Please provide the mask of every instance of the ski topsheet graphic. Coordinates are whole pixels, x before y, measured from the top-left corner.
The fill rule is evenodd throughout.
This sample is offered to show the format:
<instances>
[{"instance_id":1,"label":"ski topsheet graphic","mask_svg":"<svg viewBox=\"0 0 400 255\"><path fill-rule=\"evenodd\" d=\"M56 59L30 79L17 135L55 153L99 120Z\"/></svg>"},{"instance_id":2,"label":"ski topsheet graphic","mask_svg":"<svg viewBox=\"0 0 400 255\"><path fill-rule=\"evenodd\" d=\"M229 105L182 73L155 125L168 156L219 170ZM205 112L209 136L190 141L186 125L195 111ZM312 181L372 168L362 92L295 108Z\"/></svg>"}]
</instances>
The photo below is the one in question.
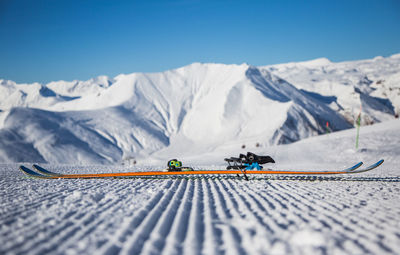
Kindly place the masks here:
<instances>
[{"instance_id":1,"label":"ski topsheet graphic","mask_svg":"<svg viewBox=\"0 0 400 255\"><path fill-rule=\"evenodd\" d=\"M353 166L343 170L332 171L304 171L282 170L249 170L245 171L239 170L204 170L184 171L168 172L158 171L136 172L114 173L81 174L63 174L55 173L37 165L33 166L36 171L34 171L24 166L20 166L20 170L24 173L32 177L50 179L68 178L72 179L85 178L115 178L134 177L157 176L165 176L188 175L229 175L234 174L239 175L243 174L247 175L260 174L270 174L293 175L323 175L346 174L353 174L360 173L372 170L381 165L384 161L383 159L365 168L360 168L363 163L359 162Z\"/></svg>"}]
</instances>

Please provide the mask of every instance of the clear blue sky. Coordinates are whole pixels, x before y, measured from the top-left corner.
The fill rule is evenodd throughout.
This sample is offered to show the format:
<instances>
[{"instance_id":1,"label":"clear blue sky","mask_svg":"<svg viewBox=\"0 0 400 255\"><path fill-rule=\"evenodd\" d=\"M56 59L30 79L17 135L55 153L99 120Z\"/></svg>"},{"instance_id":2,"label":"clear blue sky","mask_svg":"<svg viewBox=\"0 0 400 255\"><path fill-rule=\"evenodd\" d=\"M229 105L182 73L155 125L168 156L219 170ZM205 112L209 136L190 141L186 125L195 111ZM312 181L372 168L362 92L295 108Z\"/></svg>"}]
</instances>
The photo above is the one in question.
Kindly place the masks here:
<instances>
[{"instance_id":1,"label":"clear blue sky","mask_svg":"<svg viewBox=\"0 0 400 255\"><path fill-rule=\"evenodd\" d=\"M385 57L400 52L400 0L318 0L296 1L280 0L262 1L184 0L160 1L74 0L0 0L0 79L9 79L18 82L38 82L45 83L55 80L84 80L101 75L115 76L121 73L144 72L157 72L183 66L195 62L215 62L228 64L245 62L256 66L306 60L327 56L333 62L370 58L380 55Z\"/></svg>"}]
</instances>

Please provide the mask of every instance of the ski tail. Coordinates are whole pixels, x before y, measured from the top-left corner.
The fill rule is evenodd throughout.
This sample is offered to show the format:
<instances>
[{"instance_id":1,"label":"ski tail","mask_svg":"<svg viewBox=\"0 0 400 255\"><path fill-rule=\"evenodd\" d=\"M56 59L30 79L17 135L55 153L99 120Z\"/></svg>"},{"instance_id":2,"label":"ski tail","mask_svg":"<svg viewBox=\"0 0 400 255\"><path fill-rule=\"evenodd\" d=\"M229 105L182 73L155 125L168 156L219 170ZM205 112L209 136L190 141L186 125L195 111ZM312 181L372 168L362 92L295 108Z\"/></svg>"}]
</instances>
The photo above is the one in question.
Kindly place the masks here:
<instances>
[{"instance_id":1,"label":"ski tail","mask_svg":"<svg viewBox=\"0 0 400 255\"><path fill-rule=\"evenodd\" d=\"M21 171L25 174L31 177L38 178L49 178L47 177L49 176L43 175L32 170L26 167L21 165L19 168L20 172Z\"/></svg>"},{"instance_id":2,"label":"ski tail","mask_svg":"<svg viewBox=\"0 0 400 255\"><path fill-rule=\"evenodd\" d=\"M33 168L36 170L40 173L44 175L51 176L59 176L62 174L55 173L43 168L44 167L38 166L40 165L33 164Z\"/></svg>"}]
</instances>

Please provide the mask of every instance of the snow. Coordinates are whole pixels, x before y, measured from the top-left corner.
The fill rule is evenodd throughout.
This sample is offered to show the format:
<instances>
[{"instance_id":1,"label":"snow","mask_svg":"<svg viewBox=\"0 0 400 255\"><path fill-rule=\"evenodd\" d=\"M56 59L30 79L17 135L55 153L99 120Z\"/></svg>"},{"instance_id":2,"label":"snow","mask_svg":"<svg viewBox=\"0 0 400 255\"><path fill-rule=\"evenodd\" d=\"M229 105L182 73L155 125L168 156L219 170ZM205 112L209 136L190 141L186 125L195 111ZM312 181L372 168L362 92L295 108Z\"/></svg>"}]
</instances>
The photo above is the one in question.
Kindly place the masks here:
<instances>
[{"instance_id":1,"label":"snow","mask_svg":"<svg viewBox=\"0 0 400 255\"><path fill-rule=\"evenodd\" d=\"M12 81L0 80L0 248L0 254L282 254L397 254L400 249L400 171L398 165L400 158L400 120L393 118L400 110L400 54L389 57L337 63L324 58L304 62L258 67L245 64L233 65L196 63L167 72L122 74L113 78L101 76L85 81L58 81L49 83L18 84ZM385 163L373 171L352 175L319 176L252 175L249 182L234 176L206 176L190 178L75 179L42 180L29 178L17 169L21 161L28 168L33 163L39 163L50 170L62 173L93 173L161 170L169 159L176 158L197 169L225 169L223 158L248 152L272 156L277 163L265 166L271 169L304 170L341 170L363 160L365 167L383 158ZM353 123L362 108L359 148L355 148L356 130ZM326 121L334 132L326 134Z\"/></svg>"},{"instance_id":2,"label":"snow","mask_svg":"<svg viewBox=\"0 0 400 255\"><path fill-rule=\"evenodd\" d=\"M266 175L251 177L250 181L226 176L195 178L84 179L80 180L69 179L47 180L27 178L18 170L18 163L0 164L0 254L160 254L397 254L400 249L400 170L398 166L400 151L400 119L360 128L360 149L355 149L355 129L351 129L306 139L295 143L254 149L257 153L273 155L277 164L266 166L276 169L312 170L319 169L341 169L360 161L368 165L382 158L386 160L382 166L372 171L355 175L307 176ZM75 163L67 165L59 164L43 164L50 170L65 173L86 173L140 171L164 168L164 165L125 167L118 165L80 165ZM184 165L191 165L197 168L223 168L223 157L238 155L238 144L227 145L221 154L211 156L205 161L203 155L193 155L183 160Z\"/></svg>"},{"instance_id":3,"label":"snow","mask_svg":"<svg viewBox=\"0 0 400 255\"><path fill-rule=\"evenodd\" d=\"M344 116L353 116L357 114L360 107L360 100L362 105L364 114L363 121L364 123L389 120L394 112L399 113L400 109L400 90L399 85L400 80L399 59L397 54L387 58L379 57L369 60L363 60L347 62L333 63L326 59L319 59L305 62L282 64L263 67L267 70L293 84L298 88L310 92L316 93L330 100L326 103L334 103L331 107L336 107ZM380 101L379 105L386 104L385 110L380 107L380 113L374 113L370 106L376 105L376 101ZM382 99L389 99L391 105L383 102Z\"/></svg>"},{"instance_id":4,"label":"snow","mask_svg":"<svg viewBox=\"0 0 400 255\"><path fill-rule=\"evenodd\" d=\"M362 125L391 121L400 110L400 58L396 55L389 57L338 63L334 63L325 58L303 62L257 67L246 64L234 65L196 63L176 69L158 73L143 73L121 74L113 78L101 76L85 81L59 81L47 83L18 84L12 81L0 80L0 162L40 162L70 164L95 164L100 162L106 164L124 164L135 161L139 164L158 163L166 161L158 155L178 157L193 155L221 154L232 145L252 147L256 143L263 149L279 144L286 144L325 133L327 121L333 132L352 128L361 108Z\"/></svg>"}]
</instances>

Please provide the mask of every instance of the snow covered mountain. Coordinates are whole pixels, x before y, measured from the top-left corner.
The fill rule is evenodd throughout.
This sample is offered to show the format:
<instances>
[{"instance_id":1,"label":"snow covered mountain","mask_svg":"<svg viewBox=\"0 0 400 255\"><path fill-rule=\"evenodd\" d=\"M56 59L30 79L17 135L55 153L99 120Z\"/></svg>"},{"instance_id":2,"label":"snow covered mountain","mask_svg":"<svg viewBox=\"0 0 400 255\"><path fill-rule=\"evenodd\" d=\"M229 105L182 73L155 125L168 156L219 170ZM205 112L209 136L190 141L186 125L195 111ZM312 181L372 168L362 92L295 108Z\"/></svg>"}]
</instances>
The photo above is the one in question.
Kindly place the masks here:
<instances>
[{"instance_id":1,"label":"snow covered mountain","mask_svg":"<svg viewBox=\"0 0 400 255\"><path fill-rule=\"evenodd\" d=\"M135 73L111 78L103 76L86 81L22 84L0 79L0 162L19 162L24 161L66 163L115 163L134 158L152 158L159 154L174 157L222 150L231 144L263 147L276 144L289 143L326 132L326 121L334 132L353 127L355 118L362 103L363 124L390 120L400 110L400 54L387 58L377 58L370 60L340 63L332 63L325 59L299 63L293 63L262 67L243 65L204 64L196 63L180 68L160 73Z\"/></svg>"},{"instance_id":2,"label":"snow covered mountain","mask_svg":"<svg viewBox=\"0 0 400 255\"><path fill-rule=\"evenodd\" d=\"M269 66L264 67L269 71L293 84L298 88L312 95L316 92L319 98L333 109L338 111L350 121L353 121L360 110L360 103L362 106L362 120L364 124L370 124L374 122L379 122L392 119L394 114L400 114L400 53L387 58L379 57L369 60L365 60L349 62L333 63L324 58L306 62L292 63Z\"/></svg>"}]
</instances>

